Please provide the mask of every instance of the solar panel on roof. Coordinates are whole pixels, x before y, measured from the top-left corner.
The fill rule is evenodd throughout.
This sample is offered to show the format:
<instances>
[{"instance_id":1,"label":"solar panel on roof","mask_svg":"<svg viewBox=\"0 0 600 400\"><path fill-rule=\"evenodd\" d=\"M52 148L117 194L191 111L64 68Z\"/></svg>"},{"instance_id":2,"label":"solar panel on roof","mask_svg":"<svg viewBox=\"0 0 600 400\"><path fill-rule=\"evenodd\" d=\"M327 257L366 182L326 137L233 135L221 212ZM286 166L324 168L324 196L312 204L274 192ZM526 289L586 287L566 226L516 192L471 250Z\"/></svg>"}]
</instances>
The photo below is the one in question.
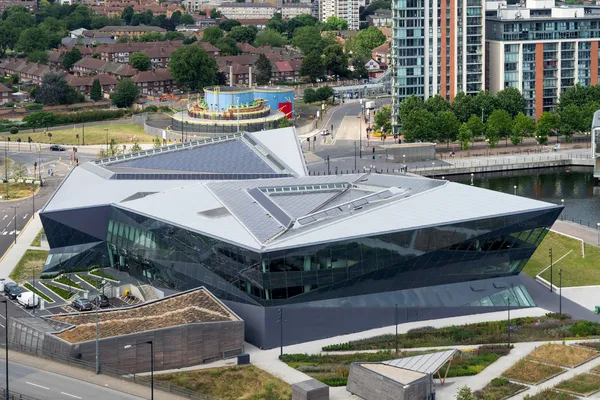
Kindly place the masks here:
<instances>
[{"instance_id":1,"label":"solar panel on roof","mask_svg":"<svg viewBox=\"0 0 600 400\"><path fill-rule=\"evenodd\" d=\"M366 199L365 199L358 199L350 203L355 207L361 206L369 203L368 202Z\"/></svg>"},{"instance_id":2,"label":"solar panel on roof","mask_svg":"<svg viewBox=\"0 0 600 400\"><path fill-rule=\"evenodd\" d=\"M309 217L305 217L298 219L298 221L299 223L304 225L314 221L316 220L311 216L307 216Z\"/></svg>"},{"instance_id":3,"label":"solar panel on roof","mask_svg":"<svg viewBox=\"0 0 600 400\"><path fill-rule=\"evenodd\" d=\"M385 190L385 191L378 193L377 196L382 199L385 199L393 196L393 195L390 190Z\"/></svg>"},{"instance_id":4,"label":"solar panel on roof","mask_svg":"<svg viewBox=\"0 0 600 400\"><path fill-rule=\"evenodd\" d=\"M282 225L287 228L292 222L292 218L283 210L263 193L260 189L256 188L252 188L247 190L248 194Z\"/></svg>"}]
</instances>

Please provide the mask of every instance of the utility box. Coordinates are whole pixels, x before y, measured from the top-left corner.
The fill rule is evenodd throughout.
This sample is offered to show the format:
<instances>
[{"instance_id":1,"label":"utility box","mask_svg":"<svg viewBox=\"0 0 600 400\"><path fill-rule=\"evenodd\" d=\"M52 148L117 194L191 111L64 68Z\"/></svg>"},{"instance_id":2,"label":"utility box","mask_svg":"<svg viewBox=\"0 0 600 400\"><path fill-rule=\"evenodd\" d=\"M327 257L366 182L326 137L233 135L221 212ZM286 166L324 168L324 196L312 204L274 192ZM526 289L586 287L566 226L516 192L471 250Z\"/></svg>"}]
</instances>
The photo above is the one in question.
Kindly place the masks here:
<instances>
[{"instance_id":1,"label":"utility box","mask_svg":"<svg viewBox=\"0 0 600 400\"><path fill-rule=\"evenodd\" d=\"M329 400L329 388L330 387L315 379L310 379L312 380L303 381L292 385L292 400Z\"/></svg>"}]
</instances>

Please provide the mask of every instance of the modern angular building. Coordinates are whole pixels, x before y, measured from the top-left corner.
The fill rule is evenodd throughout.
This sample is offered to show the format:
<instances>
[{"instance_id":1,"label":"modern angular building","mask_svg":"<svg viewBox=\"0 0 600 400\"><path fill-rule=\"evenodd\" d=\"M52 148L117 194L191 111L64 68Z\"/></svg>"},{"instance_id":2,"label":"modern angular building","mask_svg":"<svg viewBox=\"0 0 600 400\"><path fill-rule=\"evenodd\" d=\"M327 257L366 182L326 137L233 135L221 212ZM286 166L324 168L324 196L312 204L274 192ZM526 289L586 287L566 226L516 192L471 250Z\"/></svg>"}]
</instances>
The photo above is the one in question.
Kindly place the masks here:
<instances>
[{"instance_id":1,"label":"modern angular building","mask_svg":"<svg viewBox=\"0 0 600 400\"><path fill-rule=\"evenodd\" d=\"M396 315L402 321L475 313L503 308L510 298L511 305L523 307L535 305L517 276L561 211L561 206L446 181L417 177L363 173L359 174L310 176L293 128L230 135L86 163L74 168L40 213L51 249L44 271L56 271L104 262L168 293L205 286L245 320L246 340L264 348L278 346L282 337L279 322L283 321L283 343L292 343L393 324Z\"/></svg>"},{"instance_id":2,"label":"modern angular building","mask_svg":"<svg viewBox=\"0 0 600 400\"><path fill-rule=\"evenodd\" d=\"M543 112L556 110L560 95L567 89L578 83L584 86L598 84L599 64L600 20L600 7L583 5L569 6L556 6L553 0L528 0L522 5L507 6L505 1L487 2L488 14L486 18L486 47L488 54L486 59L488 72L486 88L493 93L508 87L514 87L520 90L526 101L526 110L528 115L539 118Z\"/></svg>"}]
</instances>

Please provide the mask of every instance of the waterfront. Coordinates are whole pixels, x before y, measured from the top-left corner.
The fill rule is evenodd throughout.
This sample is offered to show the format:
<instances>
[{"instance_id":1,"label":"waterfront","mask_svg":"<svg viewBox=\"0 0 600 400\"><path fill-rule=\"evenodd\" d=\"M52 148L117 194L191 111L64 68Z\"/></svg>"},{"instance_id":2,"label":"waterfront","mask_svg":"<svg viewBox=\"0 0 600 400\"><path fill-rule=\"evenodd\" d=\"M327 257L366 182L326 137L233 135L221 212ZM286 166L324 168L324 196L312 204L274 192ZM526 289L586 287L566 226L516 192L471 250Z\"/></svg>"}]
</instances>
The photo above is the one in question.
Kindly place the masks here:
<instances>
[{"instance_id":1,"label":"waterfront","mask_svg":"<svg viewBox=\"0 0 600 400\"><path fill-rule=\"evenodd\" d=\"M564 199L565 209L560 217L593 227L600 221L600 187L594 185L592 169L588 167L557 167L552 168L479 174L473 175L473 185L476 186L506 193L513 194L516 186L516 195L558 204ZM471 184L471 175L457 175L446 178L449 180L466 184Z\"/></svg>"}]
</instances>

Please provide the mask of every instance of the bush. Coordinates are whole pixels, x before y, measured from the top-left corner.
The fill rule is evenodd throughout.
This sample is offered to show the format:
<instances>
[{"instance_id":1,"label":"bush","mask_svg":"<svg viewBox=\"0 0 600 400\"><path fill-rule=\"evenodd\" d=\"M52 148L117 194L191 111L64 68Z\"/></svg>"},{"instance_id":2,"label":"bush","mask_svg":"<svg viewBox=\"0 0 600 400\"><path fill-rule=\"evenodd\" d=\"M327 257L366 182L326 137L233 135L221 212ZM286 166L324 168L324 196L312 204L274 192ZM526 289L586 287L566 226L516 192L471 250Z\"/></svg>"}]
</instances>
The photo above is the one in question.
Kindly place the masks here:
<instances>
[{"instance_id":1,"label":"bush","mask_svg":"<svg viewBox=\"0 0 600 400\"><path fill-rule=\"evenodd\" d=\"M424 326L426 327L421 327L408 330L407 333L408 334L419 334L434 333L438 330L436 328L429 326Z\"/></svg>"},{"instance_id":2,"label":"bush","mask_svg":"<svg viewBox=\"0 0 600 400\"><path fill-rule=\"evenodd\" d=\"M509 380L508 380L504 378L493 378L491 382L491 386L497 387L502 386L509 384Z\"/></svg>"},{"instance_id":3,"label":"bush","mask_svg":"<svg viewBox=\"0 0 600 400\"><path fill-rule=\"evenodd\" d=\"M600 328L597 323L589 321L580 321L571 327L570 332L575 336L594 336L600 334Z\"/></svg>"},{"instance_id":4,"label":"bush","mask_svg":"<svg viewBox=\"0 0 600 400\"><path fill-rule=\"evenodd\" d=\"M9 132L11 133L9 134L14 134L18 133L19 129L18 131L18 128L14 127L11 127Z\"/></svg>"},{"instance_id":5,"label":"bush","mask_svg":"<svg viewBox=\"0 0 600 400\"><path fill-rule=\"evenodd\" d=\"M572 317L571 315L563 313L547 313L546 316L547 317L551 319L558 320L564 320L571 319Z\"/></svg>"},{"instance_id":6,"label":"bush","mask_svg":"<svg viewBox=\"0 0 600 400\"><path fill-rule=\"evenodd\" d=\"M14 107L14 103L12 102L7 102L2 105L5 107L10 107L10 108Z\"/></svg>"},{"instance_id":7,"label":"bush","mask_svg":"<svg viewBox=\"0 0 600 400\"><path fill-rule=\"evenodd\" d=\"M147 112L158 112L158 107L155 105L151 105L146 107L145 107L144 111Z\"/></svg>"},{"instance_id":8,"label":"bush","mask_svg":"<svg viewBox=\"0 0 600 400\"><path fill-rule=\"evenodd\" d=\"M35 103L31 104L29 104L25 106L26 111L41 111L43 108L43 104Z\"/></svg>"}]
</instances>

